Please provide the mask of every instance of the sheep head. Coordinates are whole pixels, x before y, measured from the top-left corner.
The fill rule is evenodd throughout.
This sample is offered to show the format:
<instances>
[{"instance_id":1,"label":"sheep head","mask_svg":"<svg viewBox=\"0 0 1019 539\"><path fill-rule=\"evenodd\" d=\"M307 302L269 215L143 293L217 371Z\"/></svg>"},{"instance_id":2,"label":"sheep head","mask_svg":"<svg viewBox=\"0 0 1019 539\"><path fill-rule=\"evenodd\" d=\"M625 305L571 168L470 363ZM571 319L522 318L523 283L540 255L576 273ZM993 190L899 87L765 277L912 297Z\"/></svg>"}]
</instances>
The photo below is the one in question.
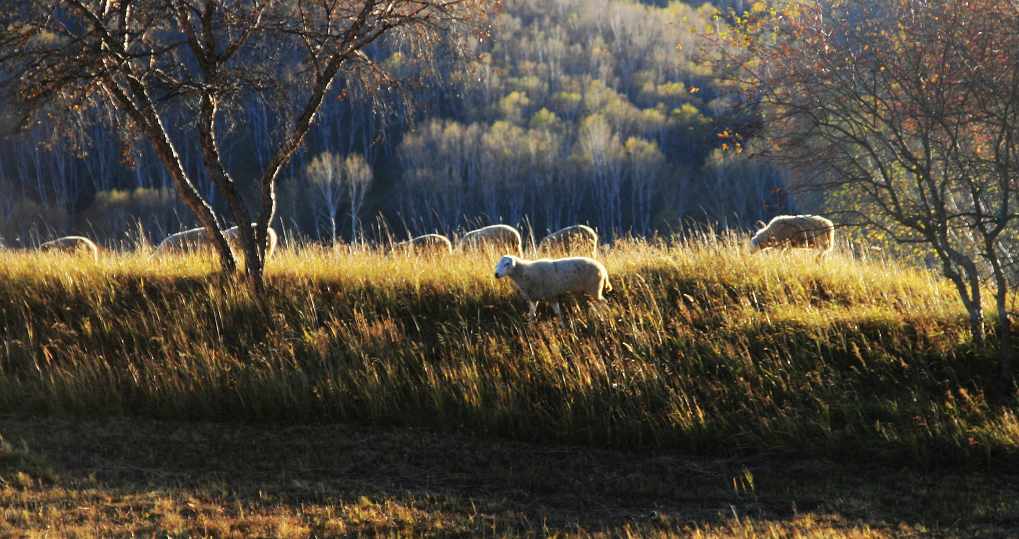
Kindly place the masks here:
<instances>
[{"instance_id":1,"label":"sheep head","mask_svg":"<svg viewBox=\"0 0 1019 539\"><path fill-rule=\"evenodd\" d=\"M753 253L768 246L768 243L770 239L770 234L767 233L767 225L763 225L757 230L750 240L750 252ZM758 223L763 224L759 221Z\"/></svg>"},{"instance_id":2,"label":"sheep head","mask_svg":"<svg viewBox=\"0 0 1019 539\"><path fill-rule=\"evenodd\" d=\"M518 261L517 257L510 255L506 255L501 258L497 264L495 270L495 277L500 278L505 276L516 266Z\"/></svg>"}]
</instances>

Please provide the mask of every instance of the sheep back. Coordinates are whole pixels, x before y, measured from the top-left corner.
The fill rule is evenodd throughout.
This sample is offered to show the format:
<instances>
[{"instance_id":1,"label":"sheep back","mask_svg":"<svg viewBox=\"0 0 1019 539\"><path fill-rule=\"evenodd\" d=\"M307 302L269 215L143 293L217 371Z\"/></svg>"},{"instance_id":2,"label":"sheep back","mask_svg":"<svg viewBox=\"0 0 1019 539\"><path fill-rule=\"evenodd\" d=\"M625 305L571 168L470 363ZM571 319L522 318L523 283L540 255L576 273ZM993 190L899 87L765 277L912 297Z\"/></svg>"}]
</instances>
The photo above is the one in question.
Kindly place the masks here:
<instances>
[{"instance_id":1,"label":"sheep back","mask_svg":"<svg viewBox=\"0 0 1019 539\"><path fill-rule=\"evenodd\" d=\"M487 249L500 250L502 254L510 253L518 256L522 256L522 243L520 233L513 227L501 224L495 224L471 231L464 235L459 244L463 249Z\"/></svg>"},{"instance_id":2,"label":"sheep back","mask_svg":"<svg viewBox=\"0 0 1019 539\"><path fill-rule=\"evenodd\" d=\"M452 251L452 244L450 240L444 236L439 234L425 234L393 245L394 250L424 254L450 254Z\"/></svg>"},{"instance_id":3,"label":"sheep back","mask_svg":"<svg viewBox=\"0 0 1019 539\"><path fill-rule=\"evenodd\" d=\"M764 228L759 229L751 239L751 250L758 250L776 247L791 247L814 248L824 252L830 251L834 244L834 224L829 220L823 217L815 215L786 215L774 217Z\"/></svg>"},{"instance_id":4,"label":"sheep back","mask_svg":"<svg viewBox=\"0 0 1019 539\"><path fill-rule=\"evenodd\" d=\"M172 234L164 239L156 248L156 253L184 252L213 249L211 244L203 227L199 227ZM233 251L237 253L243 253L243 246L241 242L240 231L238 225L223 231L223 235ZM266 259L273 255L277 242L277 234L271 226L267 230L267 240Z\"/></svg>"},{"instance_id":5,"label":"sheep back","mask_svg":"<svg viewBox=\"0 0 1019 539\"><path fill-rule=\"evenodd\" d=\"M607 271L601 263L591 258L583 257L572 257L556 259L542 259L531 261L518 260L516 265L507 274L529 301L545 300L566 294L588 295L600 300L604 299L601 292L612 290Z\"/></svg>"},{"instance_id":6,"label":"sheep back","mask_svg":"<svg viewBox=\"0 0 1019 539\"><path fill-rule=\"evenodd\" d=\"M45 242L38 247L42 251L56 251L74 254L82 254L90 256L93 260L98 261L98 248L92 240L82 236L67 236Z\"/></svg>"},{"instance_id":7,"label":"sheep back","mask_svg":"<svg viewBox=\"0 0 1019 539\"><path fill-rule=\"evenodd\" d=\"M208 248L210 244L207 238L205 228L199 227L182 231L169 235L160 242L156 248L156 253L184 252Z\"/></svg>"},{"instance_id":8,"label":"sheep back","mask_svg":"<svg viewBox=\"0 0 1019 539\"><path fill-rule=\"evenodd\" d=\"M591 227L584 225L573 225L559 230L548 235L539 243L539 250L546 253L579 254L593 257L597 256L598 240L598 234Z\"/></svg>"}]
</instances>

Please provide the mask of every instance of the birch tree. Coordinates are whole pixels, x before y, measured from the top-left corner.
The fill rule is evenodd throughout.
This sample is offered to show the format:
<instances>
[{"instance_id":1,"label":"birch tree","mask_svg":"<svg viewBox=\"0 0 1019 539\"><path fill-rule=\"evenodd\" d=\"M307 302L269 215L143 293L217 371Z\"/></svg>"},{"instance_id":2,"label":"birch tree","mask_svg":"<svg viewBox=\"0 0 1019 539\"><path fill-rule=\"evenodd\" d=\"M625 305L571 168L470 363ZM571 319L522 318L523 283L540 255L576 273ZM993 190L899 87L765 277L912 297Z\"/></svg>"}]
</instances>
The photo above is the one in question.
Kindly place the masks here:
<instances>
[{"instance_id":1,"label":"birch tree","mask_svg":"<svg viewBox=\"0 0 1019 539\"><path fill-rule=\"evenodd\" d=\"M336 244L337 236L337 218L344 193L343 178L342 179L344 163L342 157L330 152L323 152L314 158L306 167L306 175L313 188L308 192L319 212L319 220L325 220L330 225L328 230L332 243Z\"/></svg>"},{"instance_id":2,"label":"birch tree","mask_svg":"<svg viewBox=\"0 0 1019 539\"><path fill-rule=\"evenodd\" d=\"M342 169L347 198L349 205L351 240L356 242L358 235L358 218L359 212L364 203L365 197L370 188L373 177L373 171L361 154L351 154L344 160Z\"/></svg>"},{"instance_id":3,"label":"birch tree","mask_svg":"<svg viewBox=\"0 0 1019 539\"><path fill-rule=\"evenodd\" d=\"M291 0L238 2L226 0L42 0L38 1L0 0L0 90L23 111L20 124L76 125L74 117L100 122L96 109L106 111L127 145L147 141L167 172L177 192L216 246L224 271L234 273L237 264L221 232L225 220L212 209L210 194L221 196L240 229L245 252L246 273L256 291L262 291L267 229L277 210L277 179L299 149L337 78L375 93L399 81L364 51L383 40L408 59L426 59L440 47L445 55L456 52L470 35L493 2L486 0L341 0L330 2ZM228 168L222 152L222 137L242 128L235 114L253 101L262 105L279 121L264 165L252 178L257 194L254 208L244 202L241 185ZM186 166L181 137L199 141L198 167L209 180L209 191L200 192L195 170Z\"/></svg>"}]
</instances>

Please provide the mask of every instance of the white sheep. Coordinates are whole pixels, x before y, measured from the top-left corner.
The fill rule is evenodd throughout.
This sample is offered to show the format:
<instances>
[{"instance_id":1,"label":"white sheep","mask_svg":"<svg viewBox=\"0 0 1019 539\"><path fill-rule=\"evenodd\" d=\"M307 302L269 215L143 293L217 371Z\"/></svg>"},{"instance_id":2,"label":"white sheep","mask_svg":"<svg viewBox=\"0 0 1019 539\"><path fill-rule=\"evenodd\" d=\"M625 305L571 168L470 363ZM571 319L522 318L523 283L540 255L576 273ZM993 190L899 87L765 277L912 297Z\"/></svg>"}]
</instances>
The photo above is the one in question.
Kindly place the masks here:
<instances>
[{"instance_id":1,"label":"white sheep","mask_svg":"<svg viewBox=\"0 0 1019 539\"><path fill-rule=\"evenodd\" d=\"M560 306L554 300L560 296L569 294L588 296L600 301L604 301L603 291L607 292L612 290L607 270L601 263L591 258L583 257L576 257L527 261L508 254L500 259L495 270L495 278L509 277L529 304L529 317L533 319L536 315L538 302L551 300L558 315Z\"/></svg>"},{"instance_id":2,"label":"white sheep","mask_svg":"<svg viewBox=\"0 0 1019 539\"><path fill-rule=\"evenodd\" d=\"M520 233L513 227L502 224L495 224L471 231L464 235L458 244L465 249L496 249L502 252L510 252L522 257L522 243Z\"/></svg>"},{"instance_id":3,"label":"white sheep","mask_svg":"<svg viewBox=\"0 0 1019 539\"><path fill-rule=\"evenodd\" d=\"M244 253L239 226L235 226L223 231L224 236L234 251ZM267 245L264 259L268 260L274 252L278 241L278 235L272 227L267 227ZM252 223L252 231L254 233L255 223Z\"/></svg>"},{"instance_id":4,"label":"white sheep","mask_svg":"<svg viewBox=\"0 0 1019 539\"><path fill-rule=\"evenodd\" d=\"M74 254L79 254L88 256L97 262L98 260L98 248L92 240L82 236L66 236L42 243L38 249L42 251L56 251Z\"/></svg>"},{"instance_id":5,"label":"white sheep","mask_svg":"<svg viewBox=\"0 0 1019 539\"><path fill-rule=\"evenodd\" d=\"M778 247L813 248L819 250L818 258L828 253L834 247L834 224L829 220L823 217L815 215L784 215L775 217L766 225L762 222L758 222L759 228L750 241L751 252Z\"/></svg>"},{"instance_id":6,"label":"white sheep","mask_svg":"<svg viewBox=\"0 0 1019 539\"><path fill-rule=\"evenodd\" d=\"M439 234L425 234L393 245L393 249L402 251L419 253L434 254L450 254L452 251L452 242L446 237Z\"/></svg>"},{"instance_id":7,"label":"white sheep","mask_svg":"<svg viewBox=\"0 0 1019 539\"><path fill-rule=\"evenodd\" d=\"M163 239L157 246L155 252L159 254L197 250L207 248L209 244L204 227L199 227L178 232L170 235Z\"/></svg>"},{"instance_id":8,"label":"white sheep","mask_svg":"<svg viewBox=\"0 0 1019 539\"><path fill-rule=\"evenodd\" d=\"M209 241L204 227L199 227L172 234L159 243L156 249L156 254L164 254L174 252L184 252L211 249L213 245ZM224 236L233 251L243 254L243 248L240 236L240 230L237 225L223 231ZM277 234L271 226L267 230L268 242L266 252L266 260L273 255L277 242Z\"/></svg>"},{"instance_id":9,"label":"white sheep","mask_svg":"<svg viewBox=\"0 0 1019 539\"><path fill-rule=\"evenodd\" d=\"M589 255L593 257L597 256L597 252L599 240L597 232L589 226L580 224L563 228L546 236L539 244L539 251L560 254L578 254Z\"/></svg>"}]
</instances>

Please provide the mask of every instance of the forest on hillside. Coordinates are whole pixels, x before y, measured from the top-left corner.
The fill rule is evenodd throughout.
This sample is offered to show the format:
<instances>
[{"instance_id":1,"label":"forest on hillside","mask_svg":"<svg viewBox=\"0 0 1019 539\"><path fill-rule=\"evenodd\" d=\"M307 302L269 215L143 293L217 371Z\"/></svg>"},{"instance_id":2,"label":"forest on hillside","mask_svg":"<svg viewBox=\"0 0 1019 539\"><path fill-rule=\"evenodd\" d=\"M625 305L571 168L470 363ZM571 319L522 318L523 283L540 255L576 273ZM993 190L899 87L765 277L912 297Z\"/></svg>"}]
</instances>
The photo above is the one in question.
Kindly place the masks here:
<instances>
[{"instance_id":1,"label":"forest on hillside","mask_svg":"<svg viewBox=\"0 0 1019 539\"><path fill-rule=\"evenodd\" d=\"M396 235L452 231L480 223L501 222L527 226L537 234L569 224L588 223L610 238L619 232L641 235L675 231L691 222L723 223L737 228L792 208L780 172L721 148L732 101L717 83L702 45L705 30L720 24L716 5L612 0L509 0L491 22L491 36L469 50L466 61L434 66L439 77L400 77L408 83L379 97L342 83L334 89L304 147L282 174L277 228L318 241L374 234L381 221ZM177 198L168 174L144 143L128 148L101 121L81 125L82 145L62 139L42 122L25 131L6 130L0 142L0 235L9 246L28 245L59 235L81 232L110 245L132 240L142 231L151 241L194 224L194 217ZM243 186L270 157L270 136L277 119L254 101L220 135L227 167ZM177 134L181 157L205 197L218 209L224 204L203 170L198 142ZM402 53L379 44L370 49L373 58L399 74ZM723 2L720 7L742 9L741 3ZM166 118L172 133L176 118Z\"/></svg>"}]
</instances>

